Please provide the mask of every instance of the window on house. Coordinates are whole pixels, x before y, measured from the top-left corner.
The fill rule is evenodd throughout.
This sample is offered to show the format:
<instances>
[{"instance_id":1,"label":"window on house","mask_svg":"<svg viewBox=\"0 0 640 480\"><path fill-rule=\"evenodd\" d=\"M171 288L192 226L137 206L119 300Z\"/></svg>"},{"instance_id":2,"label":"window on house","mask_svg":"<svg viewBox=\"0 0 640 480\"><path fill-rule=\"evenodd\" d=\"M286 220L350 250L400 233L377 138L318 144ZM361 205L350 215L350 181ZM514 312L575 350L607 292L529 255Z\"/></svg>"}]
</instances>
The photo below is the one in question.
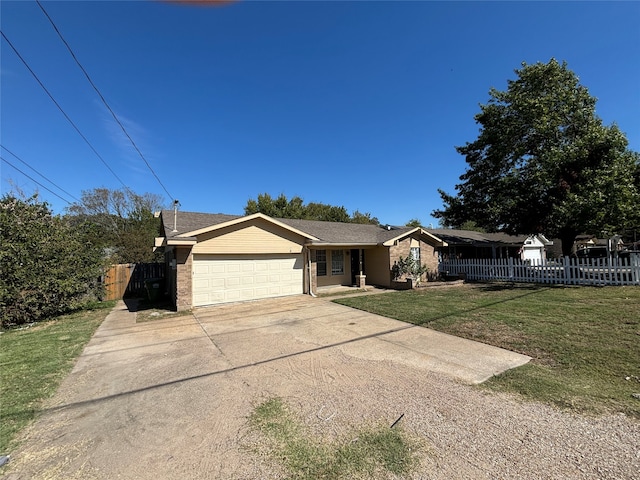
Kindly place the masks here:
<instances>
[{"instance_id":1,"label":"window on house","mask_svg":"<svg viewBox=\"0 0 640 480\"><path fill-rule=\"evenodd\" d=\"M420 247L411 247L410 250L411 257L417 262L419 263L420 261Z\"/></svg>"},{"instance_id":2,"label":"window on house","mask_svg":"<svg viewBox=\"0 0 640 480\"><path fill-rule=\"evenodd\" d=\"M316 250L316 260L317 272L317 276L326 276L327 272L327 267L326 250Z\"/></svg>"},{"instance_id":3,"label":"window on house","mask_svg":"<svg viewBox=\"0 0 640 480\"><path fill-rule=\"evenodd\" d=\"M340 275L344 274L344 254L343 250L334 250L331 255L332 263L332 275Z\"/></svg>"}]
</instances>

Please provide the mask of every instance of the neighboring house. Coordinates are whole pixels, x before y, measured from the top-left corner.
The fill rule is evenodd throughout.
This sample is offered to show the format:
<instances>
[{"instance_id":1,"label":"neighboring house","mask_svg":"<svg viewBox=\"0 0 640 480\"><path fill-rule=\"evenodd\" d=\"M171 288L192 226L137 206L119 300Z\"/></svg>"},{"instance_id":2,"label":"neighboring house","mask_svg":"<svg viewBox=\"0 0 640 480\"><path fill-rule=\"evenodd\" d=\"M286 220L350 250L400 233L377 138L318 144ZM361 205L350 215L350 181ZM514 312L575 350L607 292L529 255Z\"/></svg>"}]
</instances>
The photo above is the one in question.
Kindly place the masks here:
<instances>
[{"instance_id":1,"label":"neighboring house","mask_svg":"<svg viewBox=\"0 0 640 480\"><path fill-rule=\"evenodd\" d=\"M549 240L544 236L540 234L535 235L531 235L526 238L520 250L520 256L521 260L526 261L532 264L541 264L547 257L546 248L554 244L554 242Z\"/></svg>"},{"instance_id":2,"label":"neighboring house","mask_svg":"<svg viewBox=\"0 0 640 480\"><path fill-rule=\"evenodd\" d=\"M181 310L204 305L306 293L315 294L319 287L338 285L377 285L385 287L391 286L391 267L402 256L413 255L435 273L438 267L436 249L446 245L441 239L419 227L392 228L373 225L272 218L261 213L245 216L181 212L161 211L161 236L156 239L155 248L164 248L167 267L167 289L176 307Z\"/></svg>"},{"instance_id":3,"label":"neighboring house","mask_svg":"<svg viewBox=\"0 0 640 480\"><path fill-rule=\"evenodd\" d=\"M429 229L428 231L442 240L447 246L439 247L438 251L442 259L452 258L465 259L489 259L512 258L530 259L537 258L546 258L546 249L554 244L542 235L524 235L516 236L503 233L485 233L474 231L451 229Z\"/></svg>"},{"instance_id":4,"label":"neighboring house","mask_svg":"<svg viewBox=\"0 0 640 480\"><path fill-rule=\"evenodd\" d=\"M578 235L574 243L573 252L577 258L606 258L612 256L617 256L619 252L624 250L625 246L621 236L619 235L615 235L610 238L598 238L592 235Z\"/></svg>"}]
</instances>

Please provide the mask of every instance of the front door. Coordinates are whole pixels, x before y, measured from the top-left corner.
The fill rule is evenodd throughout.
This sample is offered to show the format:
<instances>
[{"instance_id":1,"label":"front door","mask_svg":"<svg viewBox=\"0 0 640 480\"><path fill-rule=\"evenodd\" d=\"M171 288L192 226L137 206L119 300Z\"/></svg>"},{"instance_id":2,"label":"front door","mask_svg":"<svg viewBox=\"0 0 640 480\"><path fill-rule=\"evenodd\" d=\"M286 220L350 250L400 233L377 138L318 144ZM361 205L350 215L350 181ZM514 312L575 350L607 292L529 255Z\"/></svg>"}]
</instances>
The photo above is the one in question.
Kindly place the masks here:
<instances>
[{"instance_id":1,"label":"front door","mask_svg":"<svg viewBox=\"0 0 640 480\"><path fill-rule=\"evenodd\" d=\"M362 269L363 274L365 273L365 269L364 250L356 249L352 249L350 253L351 259L351 269L352 285L357 285L356 276L359 275ZM359 263L362 262L362 265Z\"/></svg>"}]
</instances>

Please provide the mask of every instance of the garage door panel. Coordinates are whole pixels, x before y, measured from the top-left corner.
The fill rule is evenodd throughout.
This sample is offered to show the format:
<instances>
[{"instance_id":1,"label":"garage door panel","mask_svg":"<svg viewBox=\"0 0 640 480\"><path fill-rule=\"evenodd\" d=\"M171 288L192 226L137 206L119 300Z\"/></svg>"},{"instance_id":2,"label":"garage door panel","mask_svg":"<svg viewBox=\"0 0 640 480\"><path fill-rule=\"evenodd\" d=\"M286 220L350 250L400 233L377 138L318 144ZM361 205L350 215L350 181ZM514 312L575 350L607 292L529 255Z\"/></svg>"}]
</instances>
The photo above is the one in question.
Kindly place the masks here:
<instances>
[{"instance_id":1,"label":"garage door panel","mask_svg":"<svg viewBox=\"0 0 640 480\"><path fill-rule=\"evenodd\" d=\"M194 276L193 285L194 291L196 290L200 290L209 288L209 280L205 278L206 279L196 279Z\"/></svg>"},{"instance_id":2,"label":"garage door panel","mask_svg":"<svg viewBox=\"0 0 640 480\"><path fill-rule=\"evenodd\" d=\"M301 294L303 289L303 266L302 255L262 255L258 257L240 256L234 257L218 255L195 255L193 270L193 305L197 306L286 295Z\"/></svg>"}]
</instances>

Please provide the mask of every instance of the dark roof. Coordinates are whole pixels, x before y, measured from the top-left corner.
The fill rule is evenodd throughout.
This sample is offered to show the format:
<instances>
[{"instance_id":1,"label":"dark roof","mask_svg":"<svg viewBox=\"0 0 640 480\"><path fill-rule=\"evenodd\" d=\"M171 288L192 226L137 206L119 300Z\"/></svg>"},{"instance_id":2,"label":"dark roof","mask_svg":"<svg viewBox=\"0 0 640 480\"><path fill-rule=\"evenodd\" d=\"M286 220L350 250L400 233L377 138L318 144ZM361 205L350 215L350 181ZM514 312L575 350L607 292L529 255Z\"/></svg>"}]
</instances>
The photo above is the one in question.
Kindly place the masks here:
<instances>
[{"instance_id":1,"label":"dark roof","mask_svg":"<svg viewBox=\"0 0 640 480\"><path fill-rule=\"evenodd\" d=\"M413 227L406 227L389 229L378 225L319 221L295 219L274 219L320 240L313 243L325 243L343 245L351 245L364 244L377 245L400 236L416 229ZM161 214L162 223L166 237L170 238L244 217L239 215L214 214L178 211L177 216L177 231L174 232L174 210L163 210Z\"/></svg>"},{"instance_id":2,"label":"dark roof","mask_svg":"<svg viewBox=\"0 0 640 480\"><path fill-rule=\"evenodd\" d=\"M319 239L323 242L335 244L380 244L414 230L414 228L410 227L388 230L382 226L369 224L361 224L292 219L276 219L279 221L296 229L309 234Z\"/></svg>"},{"instance_id":3,"label":"dark roof","mask_svg":"<svg viewBox=\"0 0 640 480\"><path fill-rule=\"evenodd\" d=\"M242 217L238 215L214 214L178 211L175 229L178 231L174 231L174 210L162 210L161 215L162 225L164 229L165 236L169 238L218 224L230 221Z\"/></svg>"},{"instance_id":4,"label":"dark roof","mask_svg":"<svg viewBox=\"0 0 640 480\"><path fill-rule=\"evenodd\" d=\"M505 233L486 233L474 231L451 229L428 229L426 230L451 245L484 245L489 246L493 244L512 245L521 245L528 237L528 235L509 235Z\"/></svg>"}]
</instances>

